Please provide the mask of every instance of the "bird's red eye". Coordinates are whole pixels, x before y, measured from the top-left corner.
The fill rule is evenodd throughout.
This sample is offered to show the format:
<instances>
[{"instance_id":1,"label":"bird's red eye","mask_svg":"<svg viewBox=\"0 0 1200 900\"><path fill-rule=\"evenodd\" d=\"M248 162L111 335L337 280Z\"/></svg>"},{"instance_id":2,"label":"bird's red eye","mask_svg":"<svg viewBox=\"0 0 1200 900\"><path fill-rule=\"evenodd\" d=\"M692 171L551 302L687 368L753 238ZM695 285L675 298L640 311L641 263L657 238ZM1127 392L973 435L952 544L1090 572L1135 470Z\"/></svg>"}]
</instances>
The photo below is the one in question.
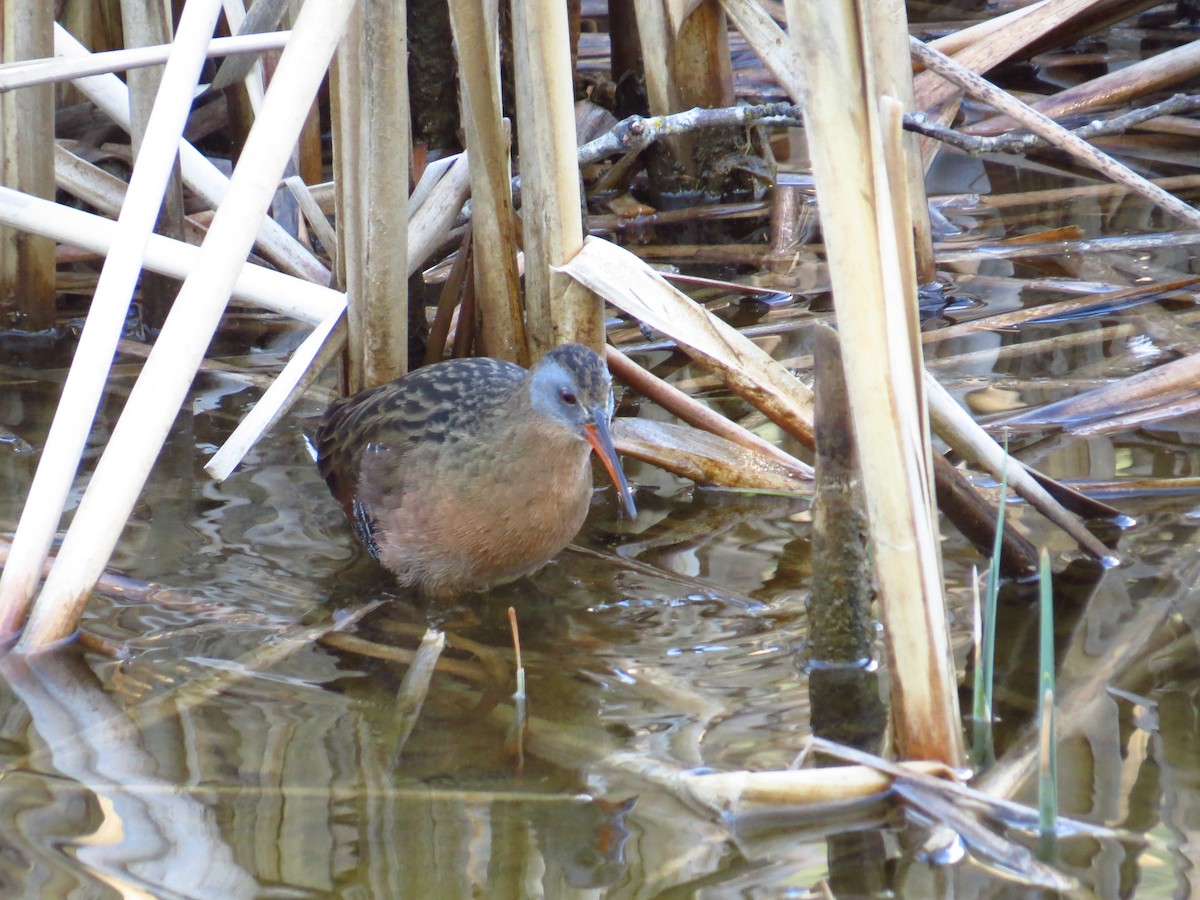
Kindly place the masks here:
<instances>
[{"instance_id":1,"label":"bird's red eye","mask_svg":"<svg viewBox=\"0 0 1200 900\"><path fill-rule=\"evenodd\" d=\"M563 402L569 405L573 405L577 403L577 398L574 393L567 389L563 389L560 395Z\"/></svg>"}]
</instances>

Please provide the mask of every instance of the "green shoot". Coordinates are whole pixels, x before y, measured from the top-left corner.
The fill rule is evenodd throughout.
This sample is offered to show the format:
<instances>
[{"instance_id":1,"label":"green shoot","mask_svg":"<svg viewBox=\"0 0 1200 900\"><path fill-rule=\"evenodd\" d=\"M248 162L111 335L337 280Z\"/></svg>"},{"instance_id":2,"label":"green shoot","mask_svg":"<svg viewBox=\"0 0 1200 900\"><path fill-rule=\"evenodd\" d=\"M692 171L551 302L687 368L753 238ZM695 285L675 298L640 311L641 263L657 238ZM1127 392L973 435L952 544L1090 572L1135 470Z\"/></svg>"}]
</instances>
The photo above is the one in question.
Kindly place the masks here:
<instances>
[{"instance_id":1,"label":"green shoot","mask_svg":"<svg viewBox=\"0 0 1200 900\"><path fill-rule=\"evenodd\" d=\"M1007 481L1007 457L1001 474L996 527L982 614L983 627L977 662L973 707L973 736L971 759L975 766L985 766L994 761L993 724L993 700L995 643L1000 561L1006 505Z\"/></svg>"},{"instance_id":2,"label":"green shoot","mask_svg":"<svg viewBox=\"0 0 1200 900\"><path fill-rule=\"evenodd\" d=\"M1049 557L1044 547L1041 553L1039 579L1040 583L1039 722L1039 746L1038 805L1039 810L1040 854L1044 861L1052 861L1056 853L1057 790L1057 757L1054 702L1055 692L1054 630L1053 621L1052 584Z\"/></svg>"}]
</instances>

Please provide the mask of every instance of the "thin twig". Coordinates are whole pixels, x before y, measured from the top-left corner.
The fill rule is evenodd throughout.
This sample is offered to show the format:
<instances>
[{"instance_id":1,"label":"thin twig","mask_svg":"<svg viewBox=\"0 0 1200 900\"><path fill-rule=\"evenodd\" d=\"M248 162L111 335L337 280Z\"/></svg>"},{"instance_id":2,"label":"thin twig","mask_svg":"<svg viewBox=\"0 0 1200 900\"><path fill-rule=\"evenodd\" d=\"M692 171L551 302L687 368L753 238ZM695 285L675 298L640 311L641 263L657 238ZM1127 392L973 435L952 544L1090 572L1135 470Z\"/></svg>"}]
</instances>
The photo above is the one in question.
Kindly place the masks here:
<instances>
[{"instance_id":1,"label":"thin twig","mask_svg":"<svg viewBox=\"0 0 1200 900\"><path fill-rule=\"evenodd\" d=\"M1032 132L1013 132L992 137L971 135L940 125L922 111L904 116L904 128L953 146L973 156L996 152L1021 153L1050 146L1050 141ZM1085 140L1121 133L1158 117L1186 113L1200 108L1200 94L1178 93L1166 100L1107 119L1096 119L1070 132Z\"/></svg>"},{"instance_id":2,"label":"thin twig","mask_svg":"<svg viewBox=\"0 0 1200 900\"><path fill-rule=\"evenodd\" d=\"M644 149L660 138L690 133L700 129L739 127L760 124L801 125L801 107L788 103L779 102L766 104L706 109L696 108L667 116L631 116L618 123L608 132L579 148L578 161L582 165L596 162L610 155L624 154Z\"/></svg>"}]
</instances>

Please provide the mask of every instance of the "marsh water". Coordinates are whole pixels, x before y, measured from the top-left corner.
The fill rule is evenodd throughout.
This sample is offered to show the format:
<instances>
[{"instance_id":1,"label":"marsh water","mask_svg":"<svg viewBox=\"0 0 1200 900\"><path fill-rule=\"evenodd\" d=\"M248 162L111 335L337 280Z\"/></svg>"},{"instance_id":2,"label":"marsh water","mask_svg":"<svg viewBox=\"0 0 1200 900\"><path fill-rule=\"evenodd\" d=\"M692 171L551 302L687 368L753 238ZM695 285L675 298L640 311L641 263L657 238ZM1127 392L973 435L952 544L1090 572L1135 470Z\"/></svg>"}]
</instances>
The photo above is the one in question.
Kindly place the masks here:
<instances>
[{"instance_id":1,"label":"marsh water","mask_svg":"<svg viewBox=\"0 0 1200 900\"><path fill-rule=\"evenodd\" d=\"M690 769L771 769L792 766L810 730L805 630L811 540L808 498L704 489L640 464L627 465L641 514L624 520L609 489L600 489L580 539L536 577L445 608L405 597L359 548L307 455L302 432L331 394L327 383L270 432L225 483L213 483L202 467L262 391L239 373L202 372L109 567L134 582L93 596L83 628L92 640L34 660L0 659L0 895L19 897L555 897L910 896L1001 896L1028 890L974 855L939 857L925 846L934 825L886 800L821 811L780 811L769 817L712 819L611 761L630 752ZM1061 866L1096 896L1195 897L1200 817L1200 668L1194 629L1200 534L1200 424L1193 415L1109 434L1018 433L1012 452L1060 479L1128 485L1109 500L1129 517L1119 532L1120 565L1101 569L1020 504L1010 508L1018 525L1051 551L1058 582L1060 685L1065 701L1060 749L1060 813L1125 829L1123 837L1062 836ZM930 368L983 417L1059 398L1147 367L1169 355L1132 311L976 334L929 345ZM1196 270L1192 247L1079 254L1065 246L1059 255L1017 259L988 254L946 268L948 307L929 310L927 330L1144 276L1163 280ZM948 241L991 240L1071 223L1087 237L1169 230L1140 200L1081 196L1023 218L970 195L1003 180L1007 192L1084 185L1073 173L986 160L946 164ZM69 333L56 342L6 337L0 351L0 534L14 531L70 356ZM1036 590L1011 583L1002 592L999 626L999 758L1021 745L1035 705ZM781 361L809 356L808 324L824 317L817 294L781 308L730 298L709 302L739 323L782 324L763 344ZM451 643L409 737L401 740L397 694L407 666L394 650L413 650L431 622L447 632ZM947 522L941 526L955 659L965 673L972 625L971 566L987 565ZM288 330L230 331L213 352L271 373L283 362ZM139 368L135 357L119 357L71 504L78 496ZM520 758L514 748L508 606L518 613L531 725ZM664 350L646 350L637 359L684 383L705 376ZM337 635L322 631L376 599L384 602ZM1069 335L1076 343L1014 353L1020 343ZM715 388L702 394L736 417L748 412ZM618 414L662 415L646 403L624 396ZM1104 674L1132 645L1135 664ZM1179 302L1154 307L1165 317L1181 312ZM1117 338L1101 329L1132 324Z\"/></svg>"}]
</instances>

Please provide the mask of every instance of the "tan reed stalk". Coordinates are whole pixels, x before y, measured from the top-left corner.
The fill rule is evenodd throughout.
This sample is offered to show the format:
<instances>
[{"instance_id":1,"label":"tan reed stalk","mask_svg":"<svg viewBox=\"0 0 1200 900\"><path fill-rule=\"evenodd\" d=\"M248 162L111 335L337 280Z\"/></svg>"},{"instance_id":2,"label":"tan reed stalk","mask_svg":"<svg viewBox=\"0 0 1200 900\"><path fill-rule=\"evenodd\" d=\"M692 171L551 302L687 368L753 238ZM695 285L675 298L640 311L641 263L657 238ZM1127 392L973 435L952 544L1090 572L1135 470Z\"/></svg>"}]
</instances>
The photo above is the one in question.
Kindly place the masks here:
<instances>
[{"instance_id":1,"label":"tan reed stalk","mask_svg":"<svg viewBox=\"0 0 1200 900\"><path fill-rule=\"evenodd\" d=\"M351 11L351 0L308 0L296 23L291 41L281 58L265 102L231 180L227 196L214 217L194 272L186 281L116 425L29 620L20 648L26 651L40 650L74 632L96 578L101 574L190 385L227 302L292 149Z\"/></svg>"},{"instance_id":2,"label":"tan reed stalk","mask_svg":"<svg viewBox=\"0 0 1200 900\"><path fill-rule=\"evenodd\" d=\"M339 260L349 301L348 390L352 392L390 381L407 371L408 275L393 260L406 257L410 133L407 93L406 19L403 4L359 3L338 55L334 73L334 168L337 176Z\"/></svg>"},{"instance_id":3,"label":"tan reed stalk","mask_svg":"<svg viewBox=\"0 0 1200 900\"><path fill-rule=\"evenodd\" d=\"M1007 28L1014 22L1048 6L1056 0L1038 0L1028 5L1016 8L997 16L982 20L930 42L934 46L943 53L954 56L970 46L984 43L1000 32Z\"/></svg>"},{"instance_id":4,"label":"tan reed stalk","mask_svg":"<svg viewBox=\"0 0 1200 900\"><path fill-rule=\"evenodd\" d=\"M116 227L112 247L105 261L69 373L15 533L12 554L0 577L0 635L13 635L21 626L48 554L96 412L141 268L144 250L156 222L165 189L174 166L178 144L188 116L207 45L220 11L219 0L196 0L185 9L174 51L164 71L161 86L146 128L143 143Z\"/></svg>"},{"instance_id":5,"label":"tan reed stalk","mask_svg":"<svg viewBox=\"0 0 1200 900\"><path fill-rule=\"evenodd\" d=\"M1046 0L1030 7L1028 13L1023 15L1024 10L1017 10L997 19L1003 21L1003 27L974 26L980 30L963 29L976 35L970 43L955 51L955 58L964 67L976 72L985 72L1009 58L1050 31L1093 7L1103 4L1107 0ZM948 125L954 119L961 102L961 96L954 86L941 80L932 72L923 72L914 77L915 109L925 111L938 123ZM931 139L920 139L924 163L927 167L943 145ZM950 40L946 45L952 47L957 44Z\"/></svg>"},{"instance_id":6,"label":"tan reed stalk","mask_svg":"<svg viewBox=\"0 0 1200 900\"><path fill-rule=\"evenodd\" d=\"M314 378L322 369L314 369L314 362L330 340L336 326L343 321L344 310L331 316L315 328L295 350L283 369L251 409L243 418L230 436L205 465L205 470L215 481L223 481L267 430L271 428L296 399L306 377L311 371ZM333 338L340 347L343 341Z\"/></svg>"},{"instance_id":7,"label":"tan reed stalk","mask_svg":"<svg viewBox=\"0 0 1200 900\"><path fill-rule=\"evenodd\" d=\"M119 216L128 186L127 182L81 158L57 142L54 146L55 175L56 185L91 206L115 218Z\"/></svg>"},{"instance_id":8,"label":"tan reed stalk","mask_svg":"<svg viewBox=\"0 0 1200 900\"><path fill-rule=\"evenodd\" d=\"M870 31L875 52L870 60L879 94L895 98L903 110L915 110L910 53L908 47L908 23L903 0L877 0L865 5L866 26ZM925 184L925 172L920 153L920 137L911 133L904 133L895 154L899 161L900 171L890 176L897 189L903 182L908 208L907 220L911 222L917 283L924 285L936 283L937 277Z\"/></svg>"},{"instance_id":9,"label":"tan reed stalk","mask_svg":"<svg viewBox=\"0 0 1200 900\"><path fill-rule=\"evenodd\" d=\"M667 115L674 110L674 89L668 64L668 49L673 42L674 30L668 19L664 3L659 0L633 0L634 5L650 115Z\"/></svg>"},{"instance_id":10,"label":"tan reed stalk","mask_svg":"<svg viewBox=\"0 0 1200 900\"><path fill-rule=\"evenodd\" d=\"M718 0L699 0L695 2L667 4L674 34L669 51L676 106L671 112L697 107L706 108L722 108L734 104L733 77L725 13ZM696 165L692 159L681 159L684 168L691 169Z\"/></svg>"},{"instance_id":11,"label":"tan reed stalk","mask_svg":"<svg viewBox=\"0 0 1200 900\"><path fill-rule=\"evenodd\" d=\"M812 478L801 477L775 459L719 436L687 425L656 421L630 416L622 416L613 421L613 443L623 456L636 458L700 484L809 495L813 488Z\"/></svg>"},{"instance_id":12,"label":"tan reed stalk","mask_svg":"<svg viewBox=\"0 0 1200 900\"><path fill-rule=\"evenodd\" d=\"M510 136L502 117L497 3L493 0L450 0L449 11L457 53L463 128L467 150L471 155L473 252L475 289L482 320L485 355L525 364L529 362L517 264L517 247L511 187Z\"/></svg>"},{"instance_id":13,"label":"tan reed stalk","mask_svg":"<svg viewBox=\"0 0 1200 900\"><path fill-rule=\"evenodd\" d=\"M287 0L265 0L261 2L244 3L244 0L224 0L227 23L232 34L241 35L270 31L278 27L286 14L294 8L298 11L299 5ZM252 69L257 72L254 80L262 87L263 81L263 66L257 58L236 57L223 61L209 86L213 90L222 90L240 81L246 81ZM261 93L254 101L255 112L261 107Z\"/></svg>"},{"instance_id":14,"label":"tan reed stalk","mask_svg":"<svg viewBox=\"0 0 1200 900\"><path fill-rule=\"evenodd\" d=\"M812 421L813 410L812 391L745 336L669 284L664 278L628 251L593 235L586 240L583 249L562 270L620 309L675 340L686 352L712 370L734 391L760 410L805 446L813 446Z\"/></svg>"},{"instance_id":15,"label":"tan reed stalk","mask_svg":"<svg viewBox=\"0 0 1200 900\"><path fill-rule=\"evenodd\" d=\"M429 691L434 673L446 642L445 632L430 628L422 638L412 662L404 675L397 693L396 704L393 710L390 725L394 761L399 759L419 718L420 712Z\"/></svg>"},{"instance_id":16,"label":"tan reed stalk","mask_svg":"<svg viewBox=\"0 0 1200 900\"><path fill-rule=\"evenodd\" d=\"M956 451L985 469L998 479L1006 477L1009 485L1044 515L1065 531L1084 549L1100 560L1110 555L1107 547L1093 535L1074 517L1069 514L1034 478L1019 461L1013 460L949 394L932 376L926 375L926 389L931 417L935 423L938 435Z\"/></svg>"},{"instance_id":17,"label":"tan reed stalk","mask_svg":"<svg viewBox=\"0 0 1200 900\"><path fill-rule=\"evenodd\" d=\"M51 88L43 87L0 96L0 183L48 199L54 195L53 161L47 149L54 141L54 97ZM54 243L37 236L0 227L0 325L34 331L53 327L56 314ZM0 15L3 60L10 61L51 56L52 5L40 0L2 0Z\"/></svg>"},{"instance_id":18,"label":"tan reed stalk","mask_svg":"<svg viewBox=\"0 0 1200 900\"><path fill-rule=\"evenodd\" d=\"M695 428L702 429L755 452L769 457L796 478L810 480L814 477L812 467L787 453L775 445L751 432L633 362L617 348L606 346L606 360L613 376Z\"/></svg>"},{"instance_id":19,"label":"tan reed stalk","mask_svg":"<svg viewBox=\"0 0 1200 900\"><path fill-rule=\"evenodd\" d=\"M946 45L949 49L937 48L944 53L954 53L955 60L963 67L974 72L985 72L993 68L1048 32L1087 10L1107 0L1048 0L1025 14L1015 11L1007 16L1001 28L994 23L976 32L969 29L976 38L960 49L951 49L963 42L961 38ZM956 90L955 86L940 80L933 73L925 72L914 77L914 90L918 109L928 110L954 97Z\"/></svg>"},{"instance_id":20,"label":"tan reed stalk","mask_svg":"<svg viewBox=\"0 0 1200 900\"><path fill-rule=\"evenodd\" d=\"M436 177L439 170L429 166L413 194L410 205L418 210L409 225L408 248L408 276L412 275L444 240L449 233L470 192L470 174L469 157L464 152Z\"/></svg>"},{"instance_id":21,"label":"tan reed stalk","mask_svg":"<svg viewBox=\"0 0 1200 900\"><path fill-rule=\"evenodd\" d=\"M82 77L164 64L170 55L171 43L136 48L94 53L85 58L66 58L50 57L0 65L0 93L20 88L69 80ZM231 37L213 38L208 47L206 55L210 58L239 54L256 54L266 50L279 50L285 45L290 32L282 31Z\"/></svg>"},{"instance_id":22,"label":"tan reed stalk","mask_svg":"<svg viewBox=\"0 0 1200 900\"><path fill-rule=\"evenodd\" d=\"M531 356L535 359L559 343L575 341L600 350L604 340L603 306L598 298L576 293L569 297L570 278L550 271L579 252L584 234L582 218L567 14L565 5L557 0L515 0L513 7L513 34L518 136L522 184L522 214L527 325Z\"/></svg>"},{"instance_id":23,"label":"tan reed stalk","mask_svg":"<svg viewBox=\"0 0 1200 900\"><path fill-rule=\"evenodd\" d=\"M171 41L173 26L162 3L146 3L141 0L121 0L122 30L126 47L153 45ZM155 104L163 69L157 66L137 69L126 73L126 82L129 87L131 122L130 140L134 159L138 159L151 110ZM183 240L185 236L182 186L178 163L172 163L167 183L162 192L160 213L154 229L160 235ZM176 286L171 280L147 271L140 280L141 309L143 320L152 328L160 328L175 294Z\"/></svg>"},{"instance_id":24,"label":"tan reed stalk","mask_svg":"<svg viewBox=\"0 0 1200 900\"><path fill-rule=\"evenodd\" d=\"M265 90L262 64L258 58L248 57L242 57L227 61L215 75L211 88L225 90L240 81L254 115L260 110ZM236 34L243 29L247 16L243 0L222 0L226 21L231 32ZM255 7L265 8L272 3L256 4Z\"/></svg>"},{"instance_id":25,"label":"tan reed stalk","mask_svg":"<svg viewBox=\"0 0 1200 900\"><path fill-rule=\"evenodd\" d=\"M336 254L338 240L336 230L320 207L304 180L298 174L285 179L284 183L295 200L308 225L314 233L316 238L330 254Z\"/></svg>"},{"instance_id":26,"label":"tan reed stalk","mask_svg":"<svg viewBox=\"0 0 1200 900\"><path fill-rule=\"evenodd\" d=\"M114 244L117 224L108 219L0 187L0 222L102 255L107 254ZM320 323L344 303L344 294L329 288L251 263L245 263L233 288L233 299L260 307L313 324ZM143 261L145 267L180 280L187 278L194 268L200 252L199 247L151 234Z\"/></svg>"},{"instance_id":27,"label":"tan reed stalk","mask_svg":"<svg viewBox=\"0 0 1200 900\"><path fill-rule=\"evenodd\" d=\"M933 478L921 380L922 362L919 335L914 326L916 304L911 225L906 222L909 205L885 162L884 147L897 125L894 114L882 123L878 87L872 80L879 52L870 29L859 27L870 19L860 4L852 0L815 4L791 0L786 5L790 32L806 62L805 120L819 200L851 405L859 444L889 665L890 693L895 740L902 756L961 764L963 749L954 671L949 649L933 503Z\"/></svg>"},{"instance_id":28,"label":"tan reed stalk","mask_svg":"<svg viewBox=\"0 0 1200 900\"><path fill-rule=\"evenodd\" d=\"M802 62L795 48L783 30L759 3L754 0L720 0L725 12L768 70L795 103L801 103L804 91Z\"/></svg>"}]
</instances>

